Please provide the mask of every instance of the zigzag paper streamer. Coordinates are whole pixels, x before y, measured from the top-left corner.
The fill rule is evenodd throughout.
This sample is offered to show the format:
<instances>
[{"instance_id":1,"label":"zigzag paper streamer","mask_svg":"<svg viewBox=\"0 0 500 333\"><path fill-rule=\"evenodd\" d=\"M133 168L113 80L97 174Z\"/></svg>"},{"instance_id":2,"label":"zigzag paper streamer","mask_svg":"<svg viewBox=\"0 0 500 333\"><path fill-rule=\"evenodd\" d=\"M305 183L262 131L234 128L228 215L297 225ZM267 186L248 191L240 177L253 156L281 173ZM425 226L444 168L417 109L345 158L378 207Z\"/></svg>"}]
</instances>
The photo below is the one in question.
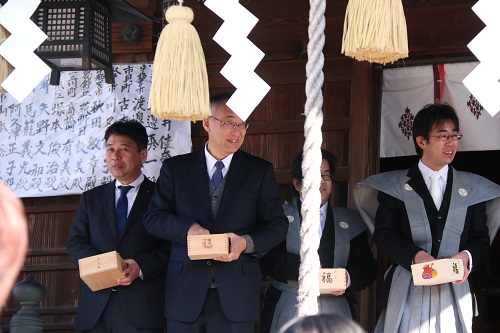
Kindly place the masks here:
<instances>
[{"instance_id":1,"label":"zigzag paper streamer","mask_svg":"<svg viewBox=\"0 0 500 333\"><path fill-rule=\"evenodd\" d=\"M480 63L462 82L488 112L493 116L500 111L500 63L498 56L500 53L500 45L497 38L500 34L500 20L497 19L500 12L500 0L479 0L472 8L476 14L487 26L468 44L468 47L478 59Z\"/></svg>"},{"instance_id":2,"label":"zigzag paper streamer","mask_svg":"<svg viewBox=\"0 0 500 333\"><path fill-rule=\"evenodd\" d=\"M231 84L237 88L235 92L226 104L244 121L245 121L270 90L270 86L261 78L254 71L264 56L264 53L247 38L248 35L259 20L236 0L206 0L205 5L225 21L224 22L213 38L213 39L232 56L220 72Z\"/></svg>"},{"instance_id":3,"label":"zigzag paper streamer","mask_svg":"<svg viewBox=\"0 0 500 333\"><path fill-rule=\"evenodd\" d=\"M19 102L25 98L52 69L34 54L34 50L47 38L46 34L38 28L30 18L41 2L38 0L9 0L0 10L0 22L11 34L0 47L0 53L15 69L2 83L3 88Z\"/></svg>"}]
</instances>

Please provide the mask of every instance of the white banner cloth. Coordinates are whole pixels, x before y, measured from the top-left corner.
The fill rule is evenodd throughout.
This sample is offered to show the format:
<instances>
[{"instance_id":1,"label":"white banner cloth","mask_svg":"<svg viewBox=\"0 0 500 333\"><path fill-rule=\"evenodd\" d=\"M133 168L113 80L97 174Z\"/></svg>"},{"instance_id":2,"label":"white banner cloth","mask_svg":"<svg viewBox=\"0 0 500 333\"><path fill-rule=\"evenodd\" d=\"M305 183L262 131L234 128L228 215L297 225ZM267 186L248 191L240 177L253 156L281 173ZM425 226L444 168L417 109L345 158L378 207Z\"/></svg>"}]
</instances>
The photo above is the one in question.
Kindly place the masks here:
<instances>
[{"instance_id":1,"label":"white banner cloth","mask_svg":"<svg viewBox=\"0 0 500 333\"><path fill-rule=\"evenodd\" d=\"M443 91L443 101L453 106L457 111L460 121L460 132L465 136L460 140L459 151L500 150L500 113L497 113L494 117L484 109L463 83L464 78L480 63L477 62L470 62L466 63L445 64L445 83Z\"/></svg>"},{"instance_id":2,"label":"white banner cloth","mask_svg":"<svg viewBox=\"0 0 500 333\"><path fill-rule=\"evenodd\" d=\"M411 128L415 114L426 104L433 103L434 97L434 83L432 66L418 66L416 67L390 69L384 69L383 74L382 97L380 148L380 157L390 157L410 155L416 155L411 133Z\"/></svg>"},{"instance_id":3,"label":"white banner cloth","mask_svg":"<svg viewBox=\"0 0 500 333\"><path fill-rule=\"evenodd\" d=\"M432 65L392 69L384 69L383 74L381 124L380 158L416 155L411 133L411 128L414 116L427 104L433 103L434 97L434 78ZM454 107L460 120L460 131L465 136L460 140L459 151L500 150L500 113L493 117L483 109L480 104L462 83L463 79L477 66L477 62L444 64L444 81L442 100Z\"/></svg>"},{"instance_id":4,"label":"white banner cloth","mask_svg":"<svg viewBox=\"0 0 500 333\"><path fill-rule=\"evenodd\" d=\"M149 139L147 160L142 170L149 179L157 180L162 161L169 157L191 151L190 121L175 121L154 118L147 106L147 102L152 78L152 63L114 65L115 85L105 84L103 71L84 71L62 72L59 86L50 86L48 76L19 104L10 94L0 94L0 179L7 183L19 197L35 197L76 194L115 179L106 168L104 134L107 127L117 120L127 118L138 120L146 127Z\"/></svg>"}]
</instances>

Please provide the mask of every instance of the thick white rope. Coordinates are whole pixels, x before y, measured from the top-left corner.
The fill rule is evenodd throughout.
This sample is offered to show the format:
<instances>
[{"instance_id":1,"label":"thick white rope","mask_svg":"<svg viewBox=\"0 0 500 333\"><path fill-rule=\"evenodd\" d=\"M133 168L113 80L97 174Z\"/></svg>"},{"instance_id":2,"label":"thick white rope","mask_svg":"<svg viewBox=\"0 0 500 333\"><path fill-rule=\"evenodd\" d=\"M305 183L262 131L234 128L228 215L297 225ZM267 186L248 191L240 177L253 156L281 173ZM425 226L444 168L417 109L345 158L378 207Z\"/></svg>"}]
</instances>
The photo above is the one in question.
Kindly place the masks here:
<instances>
[{"instance_id":1,"label":"thick white rope","mask_svg":"<svg viewBox=\"0 0 500 333\"><path fill-rule=\"evenodd\" d=\"M322 135L321 128L323 121L322 107L323 103L322 88L324 80L323 70L324 62L323 48L325 43L325 16L326 0L310 0L308 57L306 68L306 87L305 122L304 127L305 139L303 154L302 172L304 177L302 181L301 197L303 198L301 212L302 216L301 235L301 248L300 252L301 260L299 271L298 316L304 316L318 313L319 282L318 277L320 266L318 251L320 241L318 232L319 224L319 208L321 204L321 197L319 189L321 180L320 171L322 157L321 153Z\"/></svg>"}]
</instances>

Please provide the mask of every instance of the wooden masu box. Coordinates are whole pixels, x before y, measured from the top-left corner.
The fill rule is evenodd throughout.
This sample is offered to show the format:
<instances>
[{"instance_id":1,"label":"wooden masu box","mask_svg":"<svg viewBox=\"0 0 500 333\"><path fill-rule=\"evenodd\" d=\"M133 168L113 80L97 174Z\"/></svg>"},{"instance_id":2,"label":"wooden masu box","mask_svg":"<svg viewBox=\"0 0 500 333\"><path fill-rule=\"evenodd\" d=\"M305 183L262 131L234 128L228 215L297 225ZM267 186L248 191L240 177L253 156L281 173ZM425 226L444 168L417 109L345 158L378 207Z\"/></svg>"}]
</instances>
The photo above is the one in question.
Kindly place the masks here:
<instances>
[{"instance_id":1,"label":"wooden masu box","mask_svg":"<svg viewBox=\"0 0 500 333\"><path fill-rule=\"evenodd\" d=\"M78 261L79 265L80 278L83 280L92 291L95 291L117 286L117 279L124 277L122 273L124 266L126 266L119 254L115 251L109 252L89 257L83 258Z\"/></svg>"},{"instance_id":2,"label":"wooden masu box","mask_svg":"<svg viewBox=\"0 0 500 333\"><path fill-rule=\"evenodd\" d=\"M414 285L434 285L456 281L463 279L464 272L463 261L460 259L455 259L447 258L418 264L413 264L411 267Z\"/></svg>"},{"instance_id":3,"label":"wooden masu box","mask_svg":"<svg viewBox=\"0 0 500 333\"><path fill-rule=\"evenodd\" d=\"M319 284L320 294L328 294L335 291L341 291L345 290L347 286L346 277L346 272L344 268L325 268L327 269L322 268L319 271L318 279L319 277Z\"/></svg>"},{"instance_id":4,"label":"wooden masu box","mask_svg":"<svg viewBox=\"0 0 500 333\"><path fill-rule=\"evenodd\" d=\"M207 235L199 235L187 236L188 248L188 255L191 260L212 259L219 256L226 255L229 253L229 239L227 234L211 234Z\"/></svg>"}]
</instances>

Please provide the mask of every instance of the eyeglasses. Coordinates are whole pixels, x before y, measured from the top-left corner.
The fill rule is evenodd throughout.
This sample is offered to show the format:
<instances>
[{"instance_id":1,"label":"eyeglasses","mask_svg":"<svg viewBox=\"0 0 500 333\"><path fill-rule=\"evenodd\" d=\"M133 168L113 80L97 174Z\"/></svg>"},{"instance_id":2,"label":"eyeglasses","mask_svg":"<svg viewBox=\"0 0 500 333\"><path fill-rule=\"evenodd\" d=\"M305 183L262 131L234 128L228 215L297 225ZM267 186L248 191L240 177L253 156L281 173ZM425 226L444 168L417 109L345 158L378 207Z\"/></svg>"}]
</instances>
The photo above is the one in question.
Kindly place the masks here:
<instances>
[{"instance_id":1,"label":"eyeglasses","mask_svg":"<svg viewBox=\"0 0 500 333\"><path fill-rule=\"evenodd\" d=\"M333 179L333 174L329 173L325 173L321 174L321 179L324 181L332 181Z\"/></svg>"},{"instance_id":2,"label":"eyeglasses","mask_svg":"<svg viewBox=\"0 0 500 333\"><path fill-rule=\"evenodd\" d=\"M435 137L439 139L437 140L444 141L442 142L448 141L451 139L454 141L460 140L463 136L463 134L461 133L458 133L454 134L444 134L432 136L430 137Z\"/></svg>"},{"instance_id":3,"label":"eyeglasses","mask_svg":"<svg viewBox=\"0 0 500 333\"><path fill-rule=\"evenodd\" d=\"M209 117L217 121L221 124L222 127L227 128L234 129L238 128L240 130L245 130L249 127L249 123L244 122L237 124L239 123L229 122L225 122L213 116L211 116Z\"/></svg>"}]
</instances>

